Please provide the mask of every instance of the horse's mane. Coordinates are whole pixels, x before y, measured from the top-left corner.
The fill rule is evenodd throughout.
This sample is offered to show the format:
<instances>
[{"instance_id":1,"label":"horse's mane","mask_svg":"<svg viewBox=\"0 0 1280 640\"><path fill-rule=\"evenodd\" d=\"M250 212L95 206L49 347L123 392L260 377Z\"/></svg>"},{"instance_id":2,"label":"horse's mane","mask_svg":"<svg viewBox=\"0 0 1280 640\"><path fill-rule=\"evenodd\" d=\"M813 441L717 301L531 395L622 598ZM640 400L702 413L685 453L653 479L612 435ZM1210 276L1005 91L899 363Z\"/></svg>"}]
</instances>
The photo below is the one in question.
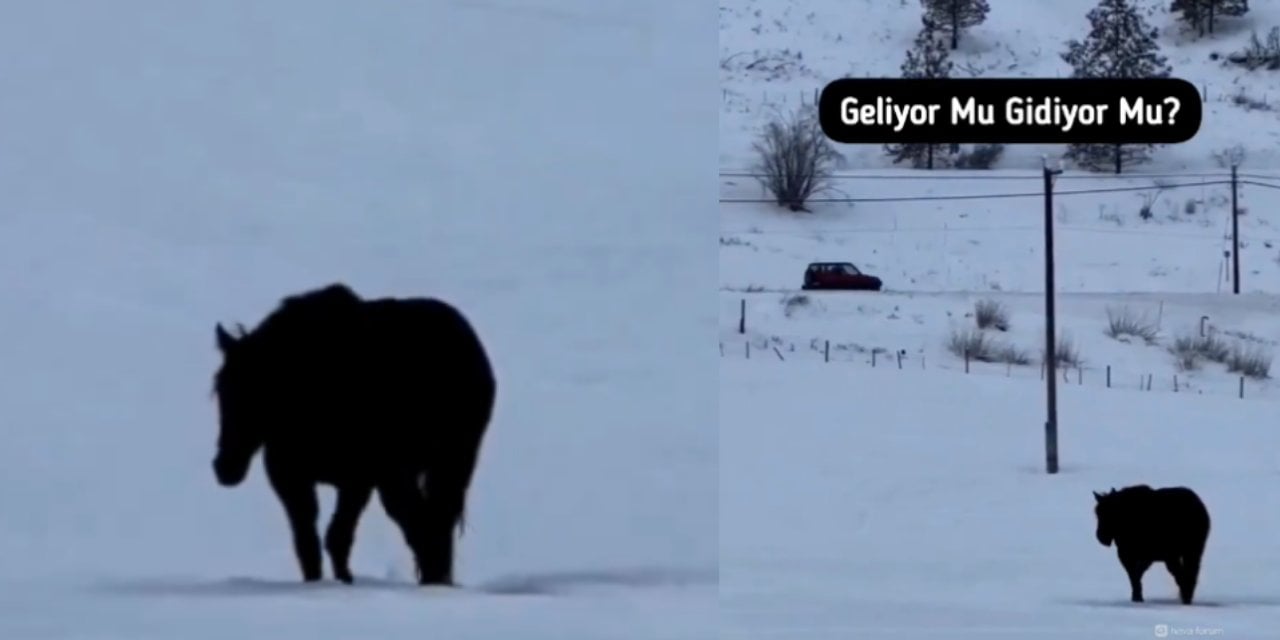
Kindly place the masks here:
<instances>
[{"instance_id":1,"label":"horse's mane","mask_svg":"<svg viewBox=\"0 0 1280 640\"><path fill-rule=\"evenodd\" d=\"M1131 497L1153 493L1154 489L1148 485L1142 484L1127 487L1117 490L1113 495L1117 497Z\"/></svg>"},{"instance_id":2,"label":"horse's mane","mask_svg":"<svg viewBox=\"0 0 1280 640\"><path fill-rule=\"evenodd\" d=\"M334 283L313 290L283 298L276 308L270 313L250 332L239 325L236 337L240 340L272 349L297 340L305 340L311 336L326 334L329 326L337 319L341 319L344 313L356 309L363 300L352 288L342 283ZM220 369L214 376L214 394L221 386L224 369Z\"/></svg>"}]
</instances>

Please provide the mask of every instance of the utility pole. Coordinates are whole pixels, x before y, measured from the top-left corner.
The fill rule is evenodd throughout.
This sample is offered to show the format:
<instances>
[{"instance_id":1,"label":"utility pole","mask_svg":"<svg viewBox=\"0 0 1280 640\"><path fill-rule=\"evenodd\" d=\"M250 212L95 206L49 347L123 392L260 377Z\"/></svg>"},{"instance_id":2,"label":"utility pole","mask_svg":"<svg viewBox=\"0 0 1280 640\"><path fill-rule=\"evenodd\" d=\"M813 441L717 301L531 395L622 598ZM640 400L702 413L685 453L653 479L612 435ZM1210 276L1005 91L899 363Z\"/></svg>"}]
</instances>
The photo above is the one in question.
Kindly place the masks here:
<instances>
[{"instance_id":1,"label":"utility pole","mask_svg":"<svg viewBox=\"0 0 1280 640\"><path fill-rule=\"evenodd\" d=\"M1237 173L1238 165L1233 163L1231 167L1232 217L1232 239L1233 243L1232 256L1233 267L1232 276L1233 294L1240 295L1240 246L1238 222L1239 214L1237 194L1239 186Z\"/></svg>"},{"instance_id":2,"label":"utility pole","mask_svg":"<svg viewBox=\"0 0 1280 640\"><path fill-rule=\"evenodd\" d=\"M1045 296L1045 356L1044 360L1046 385L1047 417L1045 424L1045 444L1046 466L1048 474L1055 474L1059 471L1058 448L1056 377L1057 372L1054 262L1053 177L1063 172L1061 168L1054 170L1049 169L1046 158L1043 169L1045 206L1044 216Z\"/></svg>"}]
</instances>

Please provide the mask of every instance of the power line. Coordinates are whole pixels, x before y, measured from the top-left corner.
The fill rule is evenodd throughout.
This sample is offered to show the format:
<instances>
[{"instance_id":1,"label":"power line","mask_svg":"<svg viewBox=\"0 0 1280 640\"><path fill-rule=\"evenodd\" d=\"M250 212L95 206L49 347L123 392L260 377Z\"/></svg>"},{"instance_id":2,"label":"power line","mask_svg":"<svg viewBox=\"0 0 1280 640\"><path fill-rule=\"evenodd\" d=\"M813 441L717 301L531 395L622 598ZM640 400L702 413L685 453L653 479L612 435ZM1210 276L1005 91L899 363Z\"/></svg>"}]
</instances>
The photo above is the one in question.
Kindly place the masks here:
<instances>
[{"instance_id":1,"label":"power line","mask_svg":"<svg viewBox=\"0 0 1280 640\"><path fill-rule=\"evenodd\" d=\"M1274 184L1265 183L1257 182L1249 180L1240 180L1238 184L1247 185L1258 186L1266 188L1275 189L1280 189L1280 185Z\"/></svg>"},{"instance_id":2,"label":"power line","mask_svg":"<svg viewBox=\"0 0 1280 640\"><path fill-rule=\"evenodd\" d=\"M827 177L837 180L913 180L924 181L947 180L989 181L1012 180L1042 180L1040 174L1016 175L997 174L989 175L952 175L939 172L930 174L880 174L846 173L834 172ZM1226 172L1214 173L1137 173L1061 174L1056 176L1055 180L1088 180L1121 179L1131 180L1144 179L1197 178L1218 178L1229 179L1231 174ZM718 174L722 178L767 178L769 175L747 171L723 171ZM1251 174L1239 173L1237 177L1280 181L1280 175Z\"/></svg>"},{"instance_id":3,"label":"power line","mask_svg":"<svg viewBox=\"0 0 1280 640\"><path fill-rule=\"evenodd\" d=\"M1020 198L1043 198L1044 192L1009 193L965 194L930 196L915 196L844 198L808 198L805 203L847 203L892 202L940 201L961 200ZM1055 191L1055 195L1078 195L1159 190L1188 187L1223 185L1229 185L1231 181L1210 181L1206 182L1158 185L1086 189L1063 191ZM776 202L775 198L720 198L719 204L767 204Z\"/></svg>"},{"instance_id":4,"label":"power line","mask_svg":"<svg viewBox=\"0 0 1280 640\"><path fill-rule=\"evenodd\" d=\"M910 235L915 234L994 234L1010 232L1042 232L1044 227L1037 225L1008 225L1004 226L961 227L920 227L910 228L872 227L853 229L824 229L818 231L750 230L725 230L721 233L726 236L770 236L811 237L816 235L829 236L854 236L872 234ZM1219 233L1203 233L1168 231L1149 228L1115 229L1068 225L1056 225L1057 230L1065 233L1111 235L1140 235L1146 237L1180 238L1213 241L1224 241L1230 238L1229 232ZM1254 237L1254 241L1280 241L1280 236Z\"/></svg>"}]
</instances>

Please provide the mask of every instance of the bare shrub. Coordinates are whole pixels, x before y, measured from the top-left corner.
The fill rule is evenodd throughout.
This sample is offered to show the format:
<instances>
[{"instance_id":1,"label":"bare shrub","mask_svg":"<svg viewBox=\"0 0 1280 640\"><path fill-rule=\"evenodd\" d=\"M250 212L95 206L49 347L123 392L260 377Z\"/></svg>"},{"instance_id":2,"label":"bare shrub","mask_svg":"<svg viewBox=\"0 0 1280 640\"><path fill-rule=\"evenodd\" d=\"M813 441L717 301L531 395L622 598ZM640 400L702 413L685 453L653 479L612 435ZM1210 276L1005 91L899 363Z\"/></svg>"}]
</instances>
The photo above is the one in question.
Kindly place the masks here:
<instances>
[{"instance_id":1,"label":"bare shrub","mask_svg":"<svg viewBox=\"0 0 1280 640\"><path fill-rule=\"evenodd\" d=\"M1001 303L990 299L984 299L975 303L974 314L975 321L979 329L993 328L999 331L1008 331L1010 327L1008 312Z\"/></svg>"},{"instance_id":2,"label":"bare shrub","mask_svg":"<svg viewBox=\"0 0 1280 640\"><path fill-rule=\"evenodd\" d=\"M1170 351L1174 356L1175 360L1175 365L1180 371L1187 372L1194 371L1200 368L1201 358L1199 354L1193 349L1175 349L1171 348Z\"/></svg>"},{"instance_id":3,"label":"bare shrub","mask_svg":"<svg viewBox=\"0 0 1280 640\"><path fill-rule=\"evenodd\" d=\"M1056 368L1078 368L1082 367L1084 362L1078 349L1070 338L1065 335L1059 335L1055 343L1055 354ZM1042 347L1040 359L1041 363L1048 363L1048 355Z\"/></svg>"},{"instance_id":4,"label":"bare shrub","mask_svg":"<svg viewBox=\"0 0 1280 640\"><path fill-rule=\"evenodd\" d=\"M979 330L971 329L953 330L948 341L948 350L957 357L984 362L994 362L993 341L989 339L985 333Z\"/></svg>"},{"instance_id":5,"label":"bare shrub","mask_svg":"<svg viewBox=\"0 0 1280 640\"><path fill-rule=\"evenodd\" d=\"M1129 307L1124 307L1107 309L1108 325L1105 332L1108 337L1119 340L1130 337L1142 340L1147 344L1155 344L1159 335L1159 327L1151 321L1146 313L1136 315Z\"/></svg>"},{"instance_id":6,"label":"bare shrub","mask_svg":"<svg viewBox=\"0 0 1280 640\"><path fill-rule=\"evenodd\" d=\"M1016 365L1026 365L1031 363L1031 358L1028 352L1014 345L993 338L979 329L952 330L948 340L948 351L959 358L988 363L1004 363Z\"/></svg>"},{"instance_id":7,"label":"bare shrub","mask_svg":"<svg viewBox=\"0 0 1280 640\"><path fill-rule=\"evenodd\" d=\"M1213 362L1220 363L1226 363L1230 356L1232 351L1231 346L1225 341L1213 334L1194 338L1195 350L1206 359Z\"/></svg>"},{"instance_id":8,"label":"bare shrub","mask_svg":"<svg viewBox=\"0 0 1280 640\"><path fill-rule=\"evenodd\" d=\"M1254 345L1243 347L1237 344L1231 351L1226 363L1228 371L1256 379L1267 379L1272 361L1272 354L1260 346Z\"/></svg>"},{"instance_id":9,"label":"bare shrub","mask_svg":"<svg viewBox=\"0 0 1280 640\"><path fill-rule=\"evenodd\" d=\"M1272 70L1280 69L1280 27L1273 27L1268 33L1265 43L1259 39L1256 30L1252 32L1249 44L1245 49L1227 56L1228 61L1245 67L1250 70L1255 70L1261 68Z\"/></svg>"},{"instance_id":10,"label":"bare shrub","mask_svg":"<svg viewBox=\"0 0 1280 640\"><path fill-rule=\"evenodd\" d=\"M802 294L787 295L783 300L784 314L787 317L791 317L795 311L799 308L805 307L809 305L811 301L807 295Z\"/></svg>"},{"instance_id":11,"label":"bare shrub","mask_svg":"<svg viewBox=\"0 0 1280 640\"><path fill-rule=\"evenodd\" d=\"M1200 356L1198 352L1197 345L1198 336L1181 335L1176 337L1172 343L1168 346L1168 351L1180 361L1194 361L1198 360Z\"/></svg>"},{"instance_id":12,"label":"bare shrub","mask_svg":"<svg viewBox=\"0 0 1280 640\"><path fill-rule=\"evenodd\" d=\"M795 212L809 212L806 204L812 196L831 189L831 166L840 160L840 156L821 128L815 107L806 105L787 116L775 118L767 124L761 138L752 145L758 155L757 178L774 197L778 205Z\"/></svg>"},{"instance_id":13,"label":"bare shrub","mask_svg":"<svg viewBox=\"0 0 1280 640\"><path fill-rule=\"evenodd\" d=\"M1213 335L1201 336L1191 334L1177 336L1167 349L1174 356L1175 364L1180 370L1187 371L1198 369L1202 360L1206 360L1218 363L1226 363L1232 353L1232 349L1225 341Z\"/></svg>"},{"instance_id":14,"label":"bare shrub","mask_svg":"<svg viewBox=\"0 0 1280 640\"><path fill-rule=\"evenodd\" d=\"M1012 344L1002 344L993 349L995 361L1019 366L1023 366L1031 364L1032 358L1029 352Z\"/></svg>"},{"instance_id":15,"label":"bare shrub","mask_svg":"<svg viewBox=\"0 0 1280 640\"><path fill-rule=\"evenodd\" d=\"M1262 111L1271 111L1272 107L1267 101L1265 97L1261 98L1257 98L1249 94L1246 89L1242 86L1232 95L1230 100L1232 104L1243 108L1247 111L1259 110Z\"/></svg>"}]
</instances>

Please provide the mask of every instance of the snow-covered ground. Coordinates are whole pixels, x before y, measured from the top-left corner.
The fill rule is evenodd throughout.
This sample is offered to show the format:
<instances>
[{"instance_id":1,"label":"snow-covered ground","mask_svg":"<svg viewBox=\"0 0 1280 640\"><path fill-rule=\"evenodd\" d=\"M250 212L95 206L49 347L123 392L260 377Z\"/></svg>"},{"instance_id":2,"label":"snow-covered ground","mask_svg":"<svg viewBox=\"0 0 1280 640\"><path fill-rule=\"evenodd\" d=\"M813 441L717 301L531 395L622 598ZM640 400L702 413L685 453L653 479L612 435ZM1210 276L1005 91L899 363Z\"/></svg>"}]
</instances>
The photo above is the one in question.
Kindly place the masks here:
<instances>
[{"instance_id":1,"label":"snow-covered ground","mask_svg":"<svg viewBox=\"0 0 1280 640\"><path fill-rule=\"evenodd\" d=\"M716 355L707 348L714 328L711 184L705 170L714 160L712 75L687 60L711 58L711 9L687 2L517 1L402 3L229 2L201 4L124 0L110 3L23 3L0 12L0 269L5 272L0 381L0 636L7 638L548 638L708 638L716 629L717 495ZM215 367L214 322L257 322L284 294L340 280L369 295L434 295L455 302L473 319L493 355L500 378L500 400L474 487L457 575L470 590L444 594L417 589L403 541L375 502L361 522L353 563L360 585L300 586L284 516L257 469L241 489L219 489L209 467L218 427L210 390ZM597 97L627 95L604 109Z\"/></svg>"},{"instance_id":2,"label":"snow-covered ground","mask_svg":"<svg viewBox=\"0 0 1280 640\"><path fill-rule=\"evenodd\" d=\"M1042 155L1052 162L1066 149L1050 145L1010 146L992 171L915 171L892 166L879 146L836 145L844 160L832 187L801 214L770 205L753 174L752 141L777 108L795 109L835 77L894 76L921 22L917 0L722 0L720 161L721 555L726 638L1153 637L1161 623L1174 635L1276 638L1280 588L1273 569L1280 563L1280 443L1272 428L1278 394L1272 378L1251 379L1202 357L1186 370L1169 348L1204 331L1223 345L1271 357L1280 345L1280 217L1280 114L1271 105L1280 94L1280 74L1221 66L1209 56L1234 52L1280 23L1280 4L1257 2L1242 20L1222 20L1215 35L1196 41L1179 34L1164 0L1139 0L1175 71L1205 92L1204 122L1193 141L1157 148L1151 162L1117 176L1068 170L1054 181L1057 329L1084 360L1060 375L1063 473L1049 477L1043 471L1044 213ZM1177 595L1162 566L1147 574L1148 606L1132 607L1115 553L1094 542L1091 490L1136 483L1186 484L1203 494L1216 517L1197 607L1167 606ZM960 76L1066 77L1065 41L1085 36L1092 0L1040 2L993 1L987 22L966 32L954 56ZM1007 331L985 330L986 338L1026 357L1026 365L966 363L947 348L952 333L975 331L974 306L984 299L1003 305L1011 322ZM811 261L848 261L885 280L881 293L799 291L805 265ZM1239 186L1240 296L1233 296L1230 174L1219 153L1238 144L1244 153ZM1126 313L1157 331L1151 340L1108 336L1108 313Z\"/></svg>"},{"instance_id":3,"label":"snow-covered ground","mask_svg":"<svg viewBox=\"0 0 1280 640\"><path fill-rule=\"evenodd\" d=\"M1167 625L1169 637L1275 638L1280 617L1280 585L1274 568L1280 564L1280 467L1274 405L1208 397L1062 387L1060 399L1061 473L1045 475L1041 383L926 371L859 368L761 359L726 361L721 370L721 547L724 638L810 640L858 638L1158 638L1156 625ZM1213 523L1194 606L1177 605L1175 584L1162 565L1153 566L1144 579L1147 604L1131 605L1127 580L1112 549L1096 543L1092 491L1140 483L1190 486L1206 501Z\"/></svg>"}]
</instances>

